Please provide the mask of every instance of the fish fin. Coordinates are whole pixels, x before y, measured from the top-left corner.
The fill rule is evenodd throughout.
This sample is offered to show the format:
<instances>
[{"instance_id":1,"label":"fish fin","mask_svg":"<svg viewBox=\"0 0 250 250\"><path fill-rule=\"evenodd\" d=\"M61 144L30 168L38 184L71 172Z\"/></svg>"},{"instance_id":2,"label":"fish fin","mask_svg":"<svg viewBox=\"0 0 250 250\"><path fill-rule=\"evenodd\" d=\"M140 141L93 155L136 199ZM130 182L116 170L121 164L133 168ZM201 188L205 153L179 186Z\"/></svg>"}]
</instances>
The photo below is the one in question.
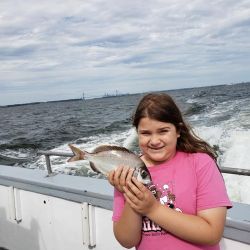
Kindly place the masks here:
<instances>
[{"instance_id":1,"label":"fish fin","mask_svg":"<svg viewBox=\"0 0 250 250\"><path fill-rule=\"evenodd\" d=\"M105 151L114 150L122 151L126 152L131 153L131 151L124 147L122 147L114 145L103 145L96 147L93 152L93 153L97 153Z\"/></svg>"},{"instance_id":2,"label":"fish fin","mask_svg":"<svg viewBox=\"0 0 250 250\"><path fill-rule=\"evenodd\" d=\"M93 162L90 161L90 166L93 171L97 173L101 173L96 167Z\"/></svg>"},{"instance_id":3,"label":"fish fin","mask_svg":"<svg viewBox=\"0 0 250 250\"><path fill-rule=\"evenodd\" d=\"M67 162L71 162L80 160L84 160L84 158L85 152L80 149L76 147L71 144L68 144L68 145L72 151L74 155L74 156L68 159Z\"/></svg>"}]
</instances>

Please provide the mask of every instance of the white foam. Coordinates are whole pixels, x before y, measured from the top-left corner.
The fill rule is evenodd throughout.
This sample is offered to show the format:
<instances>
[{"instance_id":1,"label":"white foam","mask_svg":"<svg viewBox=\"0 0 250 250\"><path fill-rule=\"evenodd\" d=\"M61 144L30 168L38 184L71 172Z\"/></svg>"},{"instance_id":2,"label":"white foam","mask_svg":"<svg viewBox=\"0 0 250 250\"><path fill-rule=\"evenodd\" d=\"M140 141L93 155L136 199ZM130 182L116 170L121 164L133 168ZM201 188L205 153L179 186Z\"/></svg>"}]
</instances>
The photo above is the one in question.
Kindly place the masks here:
<instances>
[{"instance_id":1,"label":"white foam","mask_svg":"<svg viewBox=\"0 0 250 250\"><path fill-rule=\"evenodd\" d=\"M125 148L132 149L133 147L133 146L137 140L138 136L138 135L135 128L131 128L128 132L128 136L125 139L123 143L123 145Z\"/></svg>"},{"instance_id":2,"label":"white foam","mask_svg":"<svg viewBox=\"0 0 250 250\"><path fill-rule=\"evenodd\" d=\"M250 130L235 129L225 123L223 124L225 125L209 127L203 126L195 129L195 132L202 138L208 142L212 145L218 145L220 150L222 153L219 157L218 162L221 167L250 169L250 156L249 152L250 144ZM240 176L227 174L223 174L225 179L225 181L230 199L234 201L248 203L250 204L250 184L248 176Z\"/></svg>"},{"instance_id":3,"label":"white foam","mask_svg":"<svg viewBox=\"0 0 250 250\"><path fill-rule=\"evenodd\" d=\"M196 103L197 101L196 100L191 98L190 100L189 98L186 102L191 104L192 103Z\"/></svg>"},{"instance_id":4,"label":"white foam","mask_svg":"<svg viewBox=\"0 0 250 250\"><path fill-rule=\"evenodd\" d=\"M223 174L229 197L232 201L240 202L244 202L245 203L250 204L250 194L249 196L250 187L249 176L240 176L228 174Z\"/></svg>"},{"instance_id":5,"label":"white foam","mask_svg":"<svg viewBox=\"0 0 250 250\"><path fill-rule=\"evenodd\" d=\"M250 156L249 152L250 144L250 130L245 131L239 130L233 130L235 131L231 131L230 136L224 139L221 144L222 144L225 149L225 151L222 157L222 161L225 166L235 168L243 168L250 169Z\"/></svg>"},{"instance_id":6,"label":"white foam","mask_svg":"<svg viewBox=\"0 0 250 250\"><path fill-rule=\"evenodd\" d=\"M11 157L22 158L30 158L30 154L28 153L17 151L9 149L7 149L4 151L4 155L5 155L11 158Z\"/></svg>"},{"instance_id":7,"label":"white foam","mask_svg":"<svg viewBox=\"0 0 250 250\"><path fill-rule=\"evenodd\" d=\"M208 142L211 145L220 145L221 139L223 137L224 131L222 127L216 126L209 127L205 126L201 126L199 127L195 127L194 130L195 133L204 140Z\"/></svg>"}]
</instances>

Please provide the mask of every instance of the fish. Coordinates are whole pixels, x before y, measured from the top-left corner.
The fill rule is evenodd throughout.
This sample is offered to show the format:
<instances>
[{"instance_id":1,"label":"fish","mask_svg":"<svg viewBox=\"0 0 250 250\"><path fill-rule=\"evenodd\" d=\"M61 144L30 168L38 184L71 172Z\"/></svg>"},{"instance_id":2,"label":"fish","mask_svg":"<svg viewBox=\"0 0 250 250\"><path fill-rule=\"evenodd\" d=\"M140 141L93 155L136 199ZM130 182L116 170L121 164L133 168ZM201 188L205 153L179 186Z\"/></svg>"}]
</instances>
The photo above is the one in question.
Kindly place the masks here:
<instances>
[{"instance_id":1,"label":"fish","mask_svg":"<svg viewBox=\"0 0 250 250\"><path fill-rule=\"evenodd\" d=\"M68 144L74 155L67 161L70 162L81 160L88 160L93 171L98 172L96 173L101 173L107 176L110 171L115 170L119 166L128 166L134 169L133 176L140 182L147 186L153 194L156 192L155 187L153 184L151 176L145 164L141 159L141 158L131 151L124 147L117 146L111 145L102 145L95 148L91 153L81 149L71 144Z\"/></svg>"}]
</instances>

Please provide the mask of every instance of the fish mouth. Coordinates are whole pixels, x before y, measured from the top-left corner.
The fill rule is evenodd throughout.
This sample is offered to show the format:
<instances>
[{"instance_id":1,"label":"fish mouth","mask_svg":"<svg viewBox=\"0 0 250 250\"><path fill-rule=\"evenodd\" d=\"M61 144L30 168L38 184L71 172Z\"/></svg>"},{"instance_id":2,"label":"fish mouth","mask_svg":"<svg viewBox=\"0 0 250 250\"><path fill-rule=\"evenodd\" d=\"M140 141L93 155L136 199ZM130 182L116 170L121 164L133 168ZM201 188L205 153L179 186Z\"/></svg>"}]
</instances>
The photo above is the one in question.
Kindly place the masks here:
<instances>
[{"instance_id":1,"label":"fish mouth","mask_svg":"<svg viewBox=\"0 0 250 250\"><path fill-rule=\"evenodd\" d=\"M144 185L147 187L149 187L153 185L153 182L150 180L144 180Z\"/></svg>"},{"instance_id":2,"label":"fish mouth","mask_svg":"<svg viewBox=\"0 0 250 250\"><path fill-rule=\"evenodd\" d=\"M145 183L143 184L148 188L150 188L150 186L154 185L152 181L148 180L150 181L148 181Z\"/></svg>"}]
</instances>

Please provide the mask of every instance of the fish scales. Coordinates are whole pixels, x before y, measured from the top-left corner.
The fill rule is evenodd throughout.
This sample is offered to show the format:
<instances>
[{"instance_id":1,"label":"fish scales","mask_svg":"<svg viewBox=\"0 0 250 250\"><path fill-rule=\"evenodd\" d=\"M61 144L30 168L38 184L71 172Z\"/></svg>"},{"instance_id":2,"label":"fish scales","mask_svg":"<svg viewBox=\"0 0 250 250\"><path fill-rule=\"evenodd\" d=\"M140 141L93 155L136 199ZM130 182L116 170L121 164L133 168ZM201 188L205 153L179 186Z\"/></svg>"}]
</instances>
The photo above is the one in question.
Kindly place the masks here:
<instances>
[{"instance_id":1,"label":"fish scales","mask_svg":"<svg viewBox=\"0 0 250 250\"><path fill-rule=\"evenodd\" d=\"M94 164L95 168L105 175L112 170L116 169L119 166L128 166L132 168L138 168L143 166L144 164L141 159L136 156L133 154L125 151L119 150L105 150L107 151L103 151L96 153L89 153L85 152L85 159L88 160Z\"/></svg>"}]
</instances>

